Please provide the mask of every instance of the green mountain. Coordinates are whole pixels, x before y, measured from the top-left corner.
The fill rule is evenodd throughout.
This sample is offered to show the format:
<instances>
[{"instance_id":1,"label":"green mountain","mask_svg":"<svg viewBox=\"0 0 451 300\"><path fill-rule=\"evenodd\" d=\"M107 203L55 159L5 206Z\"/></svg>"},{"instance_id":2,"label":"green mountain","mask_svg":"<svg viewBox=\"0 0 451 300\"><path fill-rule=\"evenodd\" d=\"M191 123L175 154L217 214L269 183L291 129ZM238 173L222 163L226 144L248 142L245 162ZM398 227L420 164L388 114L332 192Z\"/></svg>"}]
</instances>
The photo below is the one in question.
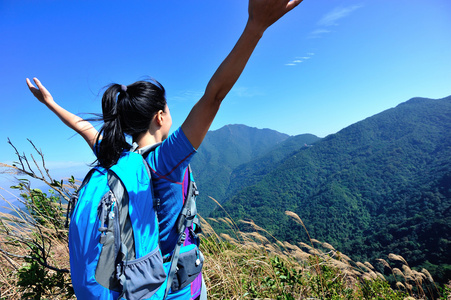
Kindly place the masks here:
<instances>
[{"instance_id":1,"label":"green mountain","mask_svg":"<svg viewBox=\"0 0 451 300\"><path fill-rule=\"evenodd\" d=\"M310 144L320 140L315 135L305 134L291 137L273 130L252 128L244 125L228 125L214 131L209 131L197 154L193 159L191 164L193 168L196 182L200 190L198 201L198 208L201 215L207 216L217 205L208 197L212 197L220 203L239 189L250 184L247 180L251 173L257 177L261 169L266 171L290 153L299 149L299 145ZM231 186L231 180L235 181Z\"/></svg>"},{"instance_id":2,"label":"green mountain","mask_svg":"<svg viewBox=\"0 0 451 300\"><path fill-rule=\"evenodd\" d=\"M230 180L230 176L233 170L238 166L264 154L288 138L289 136L270 129L261 129L253 128L243 125L227 125L217 130L208 132L197 154L193 159L191 164L193 168L196 182L200 189L200 195L198 201L198 207L200 214L206 216L215 206L214 202L207 197L210 196L221 202L226 194Z\"/></svg>"},{"instance_id":3,"label":"green mountain","mask_svg":"<svg viewBox=\"0 0 451 300\"><path fill-rule=\"evenodd\" d=\"M227 196L230 196L245 187L253 185L258 182L267 174L278 167L278 166L283 160L302 149L310 147L321 139L316 136L311 134L300 134L302 135L293 136L278 144L263 156L254 159L235 168L231 175Z\"/></svg>"},{"instance_id":4,"label":"green mountain","mask_svg":"<svg viewBox=\"0 0 451 300\"><path fill-rule=\"evenodd\" d=\"M286 217L284 211L291 210L300 216L312 237L329 243L358 260L368 260L385 257L390 253L402 255L412 265L432 266L440 278L451 278L451 195L451 97L436 100L421 98L415 98L367 119L350 126L307 147L299 143L295 151L277 147L257 160L238 167L233 171L229 187L236 193L228 197L222 206L235 220L250 219L279 239L294 243L307 240L305 230ZM218 209L211 213L212 218L226 216L222 210Z\"/></svg>"}]
</instances>

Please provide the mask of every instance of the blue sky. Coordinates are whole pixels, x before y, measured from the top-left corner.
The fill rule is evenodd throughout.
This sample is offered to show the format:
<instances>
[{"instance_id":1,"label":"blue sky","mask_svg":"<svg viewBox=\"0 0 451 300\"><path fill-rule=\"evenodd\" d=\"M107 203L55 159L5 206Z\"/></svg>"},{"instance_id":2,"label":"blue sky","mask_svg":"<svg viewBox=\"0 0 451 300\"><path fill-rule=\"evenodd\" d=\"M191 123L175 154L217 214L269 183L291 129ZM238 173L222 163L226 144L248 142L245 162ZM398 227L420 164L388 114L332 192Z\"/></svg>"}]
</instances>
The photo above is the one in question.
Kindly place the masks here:
<instances>
[{"instance_id":1,"label":"blue sky","mask_svg":"<svg viewBox=\"0 0 451 300\"><path fill-rule=\"evenodd\" d=\"M86 144L31 95L25 84L25 77L38 77L49 90L60 105L75 113L99 113L102 88L109 83L129 84L146 76L153 76L165 86L173 120L173 129L180 126L190 109L202 94L208 80L233 46L243 29L247 18L247 2L243 0L213 1L209 0L168 2L161 0L132 1L98 0L94 1L0 0L0 85L2 93L0 116L0 162L10 162L15 159L13 150L7 143L8 136L22 152L33 153L27 139L31 139L46 155L47 165L55 177L83 173L94 157ZM451 94L451 0L306 0L266 32L238 82L226 99L211 129L217 129L227 124L243 124L259 128L269 128L292 135L310 133L323 137L414 97L442 98Z\"/></svg>"}]
</instances>

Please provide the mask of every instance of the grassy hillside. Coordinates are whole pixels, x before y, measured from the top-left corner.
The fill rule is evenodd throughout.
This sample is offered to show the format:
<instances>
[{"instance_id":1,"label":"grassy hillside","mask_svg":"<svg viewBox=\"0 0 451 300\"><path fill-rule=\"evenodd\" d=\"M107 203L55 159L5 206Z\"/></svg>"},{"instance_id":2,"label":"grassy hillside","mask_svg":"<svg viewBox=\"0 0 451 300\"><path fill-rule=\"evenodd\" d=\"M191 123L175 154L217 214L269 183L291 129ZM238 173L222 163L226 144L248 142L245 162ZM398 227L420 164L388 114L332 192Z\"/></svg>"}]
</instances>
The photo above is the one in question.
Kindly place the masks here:
<instances>
[{"instance_id":1,"label":"grassy hillside","mask_svg":"<svg viewBox=\"0 0 451 300\"><path fill-rule=\"evenodd\" d=\"M446 299L451 293L451 286L438 287L426 269L419 271L412 270L401 256L391 254L387 259L380 259L379 266L374 266L367 262L354 262L346 255L333 248L330 244L311 239L306 243L293 244L279 241L251 221L243 222L253 228L253 232L243 232L236 230L237 226L229 218L207 220L201 219L203 230L201 238L201 249L205 257L203 273L206 282L209 299L345 299L410 299L424 299L425 297ZM67 244L67 231L64 227L64 207L56 194L65 195L72 183L56 182L50 181L53 191L48 194L24 184L19 186L22 192L21 200L32 214L16 209L17 217L10 214L1 214L0 219L0 299L74 299L69 270L69 254ZM220 222L231 228L233 236L222 234L218 236L209 223ZM287 211L285 214L291 218L293 223L303 223L296 214ZM392 282L396 288L390 288Z\"/></svg>"}]
</instances>

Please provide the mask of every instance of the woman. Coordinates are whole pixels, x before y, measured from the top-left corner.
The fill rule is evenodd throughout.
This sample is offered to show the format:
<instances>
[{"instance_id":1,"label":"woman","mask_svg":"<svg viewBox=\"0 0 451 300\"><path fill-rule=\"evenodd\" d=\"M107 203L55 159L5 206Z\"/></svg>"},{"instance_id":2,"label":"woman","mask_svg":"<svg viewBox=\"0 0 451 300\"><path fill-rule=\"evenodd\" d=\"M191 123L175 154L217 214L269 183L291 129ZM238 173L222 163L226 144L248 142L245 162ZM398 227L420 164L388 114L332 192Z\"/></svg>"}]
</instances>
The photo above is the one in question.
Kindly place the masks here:
<instances>
[{"instance_id":1,"label":"woman","mask_svg":"<svg viewBox=\"0 0 451 300\"><path fill-rule=\"evenodd\" d=\"M53 99L51 95L38 79L34 78L37 89L27 77L27 84L33 95L53 112L68 126L81 135L97 155L99 165L108 168L115 164L123 151L129 151L131 146L126 142L126 135L130 135L140 150L155 144L162 143L146 158L151 167L155 196L161 200L161 206L159 210L160 244L163 255L170 253L174 248L178 235L174 226L186 195L186 188L183 184L187 175L188 164L202 142L223 100L238 79L257 44L267 28L303 1L301 0L249 0L248 21L241 36L232 50L216 71L208 83L204 94L194 106L182 126L169 136L172 119L165 97L165 89L156 81L140 81L127 86L116 84L111 85L105 92L102 99L102 106L104 126L98 132L91 124L60 107ZM201 273L184 291L171 293L168 298L193 299L199 298L206 299L205 288L200 289ZM193 236L187 238L188 243L193 243Z\"/></svg>"}]
</instances>

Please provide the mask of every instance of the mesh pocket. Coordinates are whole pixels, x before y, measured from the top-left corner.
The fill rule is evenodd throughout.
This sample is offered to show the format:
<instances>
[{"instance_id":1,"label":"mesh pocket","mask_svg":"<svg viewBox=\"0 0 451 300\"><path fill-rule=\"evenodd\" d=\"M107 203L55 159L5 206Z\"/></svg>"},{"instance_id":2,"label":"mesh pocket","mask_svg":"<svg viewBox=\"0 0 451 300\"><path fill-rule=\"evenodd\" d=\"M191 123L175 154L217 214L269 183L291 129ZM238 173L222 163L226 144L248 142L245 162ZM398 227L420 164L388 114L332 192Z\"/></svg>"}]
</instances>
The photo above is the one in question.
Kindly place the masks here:
<instances>
[{"instance_id":1,"label":"mesh pocket","mask_svg":"<svg viewBox=\"0 0 451 300\"><path fill-rule=\"evenodd\" d=\"M127 299L145 299L150 297L157 292L157 291L165 281L167 276L163 267L163 261L159 247L145 256L131 261L124 262L123 267L123 276L125 277L125 281L123 285L124 289L123 297Z\"/></svg>"}]
</instances>

